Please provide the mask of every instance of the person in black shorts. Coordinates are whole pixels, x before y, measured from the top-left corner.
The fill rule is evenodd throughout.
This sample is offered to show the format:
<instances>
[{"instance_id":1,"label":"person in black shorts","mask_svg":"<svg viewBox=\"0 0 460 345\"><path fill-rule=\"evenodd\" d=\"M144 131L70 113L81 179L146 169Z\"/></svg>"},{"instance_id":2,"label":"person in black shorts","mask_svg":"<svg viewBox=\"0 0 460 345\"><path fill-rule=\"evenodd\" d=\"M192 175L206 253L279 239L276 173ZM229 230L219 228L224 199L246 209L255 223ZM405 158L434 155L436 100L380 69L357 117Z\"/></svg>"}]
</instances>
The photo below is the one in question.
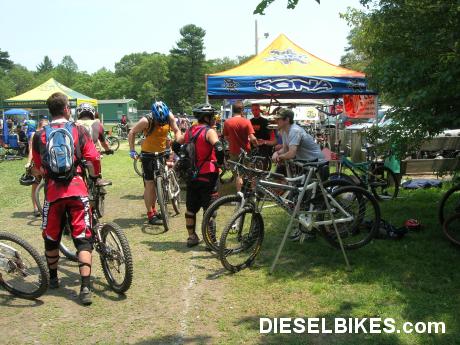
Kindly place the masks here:
<instances>
[{"instance_id":1,"label":"person in black shorts","mask_svg":"<svg viewBox=\"0 0 460 345\"><path fill-rule=\"evenodd\" d=\"M252 114L255 116L250 120L255 132L255 135L258 141L258 154L264 157L271 157L273 150L274 145L276 145L276 139L274 133L274 131L268 128L269 121L261 116L260 104L252 104L251 108Z\"/></svg>"},{"instance_id":2,"label":"person in black shorts","mask_svg":"<svg viewBox=\"0 0 460 345\"><path fill-rule=\"evenodd\" d=\"M193 109L193 114L199 122L186 131L184 138L178 141L173 143L173 150L176 152L180 151L180 143L189 143L192 137L196 137L195 146L196 153L195 160L195 165L198 171L197 175L187 184L186 201L186 211L185 216L187 232L188 232L187 247L193 247L199 243L199 239L196 233L196 215L202 207L205 211L217 196L218 166L223 164L224 158L224 150L216 132L212 127L214 124L214 116L218 111L209 104L203 104Z\"/></svg>"}]
</instances>

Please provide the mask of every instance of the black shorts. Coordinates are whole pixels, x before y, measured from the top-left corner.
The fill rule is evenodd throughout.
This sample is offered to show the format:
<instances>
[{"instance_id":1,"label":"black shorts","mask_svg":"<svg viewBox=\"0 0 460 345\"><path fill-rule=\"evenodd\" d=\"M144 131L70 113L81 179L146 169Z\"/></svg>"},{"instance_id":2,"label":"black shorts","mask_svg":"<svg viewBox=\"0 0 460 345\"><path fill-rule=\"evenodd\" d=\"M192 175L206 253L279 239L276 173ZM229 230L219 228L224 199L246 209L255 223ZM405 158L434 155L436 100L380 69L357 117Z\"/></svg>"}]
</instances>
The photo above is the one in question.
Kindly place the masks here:
<instances>
[{"instance_id":1,"label":"black shorts","mask_svg":"<svg viewBox=\"0 0 460 345\"><path fill-rule=\"evenodd\" d=\"M154 179L154 174L156 170L156 164L153 163L155 159L159 159L152 156L142 156L142 153L147 153L148 155L148 152L141 152L141 160L143 171L143 176L144 180L149 181L153 181Z\"/></svg>"},{"instance_id":2,"label":"black shorts","mask_svg":"<svg viewBox=\"0 0 460 345\"><path fill-rule=\"evenodd\" d=\"M201 175L198 179L187 185L186 196L186 205L187 211L196 214L202 207L205 211L217 196L217 185L218 173L212 173L210 174ZM204 181L205 178L208 181Z\"/></svg>"}]
</instances>

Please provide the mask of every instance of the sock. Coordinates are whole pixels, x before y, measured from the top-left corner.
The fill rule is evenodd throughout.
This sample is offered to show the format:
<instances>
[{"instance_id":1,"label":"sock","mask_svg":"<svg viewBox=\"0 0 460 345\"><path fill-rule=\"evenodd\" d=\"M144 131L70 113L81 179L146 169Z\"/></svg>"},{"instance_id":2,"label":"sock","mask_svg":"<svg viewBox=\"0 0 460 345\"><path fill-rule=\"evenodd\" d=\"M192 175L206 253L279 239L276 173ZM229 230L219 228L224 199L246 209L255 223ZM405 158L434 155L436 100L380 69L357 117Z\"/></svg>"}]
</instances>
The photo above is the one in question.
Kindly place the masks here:
<instances>
[{"instance_id":1,"label":"sock","mask_svg":"<svg viewBox=\"0 0 460 345\"><path fill-rule=\"evenodd\" d=\"M57 269L58 268L54 269L49 268L49 272L50 278L51 279L57 278Z\"/></svg>"},{"instance_id":2,"label":"sock","mask_svg":"<svg viewBox=\"0 0 460 345\"><path fill-rule=\"evenodd\" d=\"M81 285L82 289L84 287L88 287L89 289L90 285L90 276L82 276L81 279Z\"/></svg>"},{"instance_id":3,"label":"sock","mask_svg":"<svg viewBox=\"0 0 460 345\"><path fill-rule=\"evenodd\" d=\"M155 214L157 212L153 211L148 211L147 214L147 216L149 219L152 218Z\"/></svg>"}]
</instances>

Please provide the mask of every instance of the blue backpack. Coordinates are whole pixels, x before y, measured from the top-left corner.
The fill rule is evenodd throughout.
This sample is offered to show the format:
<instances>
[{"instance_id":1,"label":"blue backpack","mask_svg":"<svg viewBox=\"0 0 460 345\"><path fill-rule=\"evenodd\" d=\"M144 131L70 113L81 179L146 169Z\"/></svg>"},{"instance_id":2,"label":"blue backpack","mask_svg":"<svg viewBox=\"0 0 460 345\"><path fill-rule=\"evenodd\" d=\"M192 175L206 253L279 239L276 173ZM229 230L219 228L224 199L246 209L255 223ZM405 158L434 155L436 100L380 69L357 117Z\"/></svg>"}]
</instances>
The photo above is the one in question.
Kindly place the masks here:
<instances>
[{"instance_id":1,"label":"blue backpack","mask_svg":"<svg viewBox=\"0 0 460 345\"><path fill-rule=\"evenodd\" d=\"M72 134L72 128L76 125L72 122L67 122L64 127L58 128L53 128L49 125L45 126L44 128L46 135L46 147L43 158L43 163L47 170L49 177L58 182L70 182L76 173L76 163L74 158L75 144ZM77 149L77 159L79 156L79 146Z\"/></svg>"}]
</instances>

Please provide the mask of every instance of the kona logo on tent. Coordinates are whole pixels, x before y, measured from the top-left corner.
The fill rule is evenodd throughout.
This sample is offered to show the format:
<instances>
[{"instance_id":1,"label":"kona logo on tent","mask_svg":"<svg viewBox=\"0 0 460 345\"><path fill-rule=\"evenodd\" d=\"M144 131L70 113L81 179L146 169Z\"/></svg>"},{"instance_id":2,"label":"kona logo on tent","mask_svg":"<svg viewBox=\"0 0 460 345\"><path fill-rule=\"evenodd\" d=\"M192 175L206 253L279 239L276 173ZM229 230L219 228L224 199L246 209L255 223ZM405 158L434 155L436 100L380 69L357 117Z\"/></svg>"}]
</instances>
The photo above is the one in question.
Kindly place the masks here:
<instances>
[{"instance_id":1,"label":"kona logo on tent","mask_svg":"<svg viewBox=\"0 0 460 345\"><path fill-rule=\"evenodd\" d=\"M292 62L298 62L302 64L306 64L309 62L308 59L307 55L297 54L294 50L290 49L285 49L287 50L272 50L268 53L272 56L264 59L264 60L270 62L274 62L278 61L284 64L289 64Z\"/></svg>"},{"instance_id":2,"label":"kona logo on tent","mask_svg":"<svg viewBox=\"0 0 460 345\"><path fill-rule=\"evenodd\" d=\"M273 80L269 79L263 80L257 80L255 83L255 87L257 90L268 91L292 91L303 92L301 91L316 92L327 91L332 89L331 83L323 80L314 79L310 78L304 79L277 79Z\"/></svg>"},{"instance_id":3,"label":"kona logo on tent","mask_svg":"<svg viewBox=\"0 0 460 345\"><path fill-rule=\"evenodd\" d=\"M223 87L229 91L233 91L234 92L238 91L237 89L239 85L239 83L232 79L224 79L224 82Z\"/></svg>"}]
</instances>

